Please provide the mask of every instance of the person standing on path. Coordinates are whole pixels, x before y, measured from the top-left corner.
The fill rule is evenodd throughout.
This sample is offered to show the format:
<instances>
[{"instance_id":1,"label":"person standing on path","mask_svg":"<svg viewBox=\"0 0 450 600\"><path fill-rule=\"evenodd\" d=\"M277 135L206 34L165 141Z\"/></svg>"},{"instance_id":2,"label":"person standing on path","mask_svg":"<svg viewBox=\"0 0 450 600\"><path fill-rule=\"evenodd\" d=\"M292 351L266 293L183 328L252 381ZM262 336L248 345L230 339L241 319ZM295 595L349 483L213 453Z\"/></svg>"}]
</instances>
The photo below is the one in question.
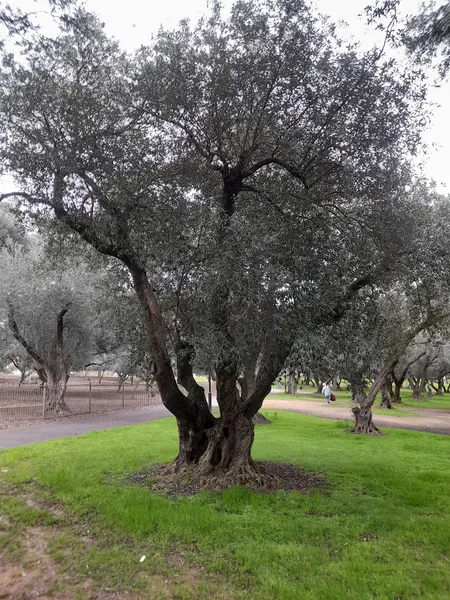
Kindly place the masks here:
<instances>
[{"instance_id":1,"label":"person standing on path","mask_svg":"<svg viewBox=\"0 0 450 600\"><path fill-rule=\"evenodd\" d=\"M322 393L325 397L326 402L329 406L331 403L331 391L330 387L326 384L325 383L322 389Z\"/></svg>"}]
</instances>

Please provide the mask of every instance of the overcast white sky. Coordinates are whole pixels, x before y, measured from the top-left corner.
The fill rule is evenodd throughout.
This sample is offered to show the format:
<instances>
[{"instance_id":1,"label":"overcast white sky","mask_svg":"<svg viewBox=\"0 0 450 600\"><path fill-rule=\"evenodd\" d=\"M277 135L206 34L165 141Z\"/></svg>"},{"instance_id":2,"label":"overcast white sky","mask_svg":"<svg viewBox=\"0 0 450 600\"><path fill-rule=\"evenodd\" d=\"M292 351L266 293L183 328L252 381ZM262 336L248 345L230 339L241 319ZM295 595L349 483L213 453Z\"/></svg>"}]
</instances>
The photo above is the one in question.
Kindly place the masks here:
<instances>
[{"instance_id":1,"label":"overcast white sky","mask_svg":"<svg viewBox=\"0 0 450 600\"><path fill-rule=\"evenodd\" d=\"M86 6L98 14L104 22L108 32L121 41L124 47L131 50L150 41L152 34L156 33L161 24L167 27L176 25L180 19L188 17L194 20L206 12L208 4L208 0L90 0L85 0ZM432 125L425 135L424 140L429 148L425 171L426 175L435 179L442 191L450 191L450 113L449 108L450 82L431 90L430 97L436 105L431 116ZM320 12L330 15L333 20L345 20L349 25L349 34L360 40L364 46L372 45L377 38L375 34L366 28L364 20L358 17L370 0L315 0ZM421 0L401 0L400 11L405 14L412 14L417 12ZM24 11L29 7L36 7L35 0L13 0L12 4L19 5ZM222 0L225 6L230 5L233 0Z\"/></svg>"}]
</instances>

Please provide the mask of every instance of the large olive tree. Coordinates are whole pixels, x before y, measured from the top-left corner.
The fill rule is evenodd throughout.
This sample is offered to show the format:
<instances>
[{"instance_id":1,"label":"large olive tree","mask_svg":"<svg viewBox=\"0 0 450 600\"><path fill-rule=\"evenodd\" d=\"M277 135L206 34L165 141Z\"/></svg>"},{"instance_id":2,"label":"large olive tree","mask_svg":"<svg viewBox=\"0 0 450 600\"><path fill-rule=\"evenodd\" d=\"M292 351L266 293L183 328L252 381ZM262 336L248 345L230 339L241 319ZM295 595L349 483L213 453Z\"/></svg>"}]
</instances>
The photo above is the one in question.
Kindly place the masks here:
<instances>
[{"instance_id":1,"label":"large olive tree","mask_svg":"<svg viewBox=\"0 0 450 600\"><path fill-rule=\"evenodd\" d=\"M414 204L407 191L411 172L404 157L417 148L422 92L408 72L400 71L393 61L385 61L380 50L365 53L337 38L332 26L303 1L237 2L226 20L215 4L210 18L159 35L153 46L129 57L105 36L95 17L77 9L61 21L61 35L53 40L30 32L20 61L7 56L1 71L1 114L2 156L21 188L13 194L41 218L55 218L101 252L125 264L141 306L155 378L164 404L177 418L180 444L175 469L195 464L200 477L214 475L235 481L255 475L251 454L254 431L252 422L297 337L297 327L339 320L363 287L389 279L392 255L406 257L414 234ZM196 353L215 371L220 418L210 414L203 390L192 377ZM251 387L236 385L244 372L253 373Z\"/></svg>"}]
</instances>

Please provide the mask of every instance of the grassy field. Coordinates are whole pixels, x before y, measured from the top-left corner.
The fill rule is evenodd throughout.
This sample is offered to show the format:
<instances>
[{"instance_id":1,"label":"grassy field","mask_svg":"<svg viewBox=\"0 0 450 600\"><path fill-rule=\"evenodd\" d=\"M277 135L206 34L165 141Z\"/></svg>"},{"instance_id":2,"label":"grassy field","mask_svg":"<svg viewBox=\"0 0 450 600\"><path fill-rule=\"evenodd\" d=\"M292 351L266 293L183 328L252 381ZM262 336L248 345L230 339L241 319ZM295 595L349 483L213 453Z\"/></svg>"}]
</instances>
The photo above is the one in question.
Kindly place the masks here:
<instances>
[{"instance_id":1,"label":"grassy field","mask_svg":"<svg viewBox=\"0 0 450 600\"><path fill-rule=\"evenodd\" d=\"M378 409L375 407L379 404L380 394L378 394L373 411L376 414L386 414L400 416L411 416L418 413L415 410L439 409L450 410L450 394L446 394L441 396L433 396L429 399L426 395L420 400L412 400L412 390L403 389L401 395L403 401L399 404L394 404L394 408L390 410L386 409ZM271 397L281 400L296 400L300 401L305 400L309 401L313 400L319 403L325 402L324 397L320 394L315 393L317 388L310 386L303 386L296 396L282 393L274 393ZM349 407L351 395L349 391L343 390L337 392L333 392L336 396L335 406ZM273 390L279 392L279 388L274 387Z\"/></svg>"},{"instance_id":2,"label":"grassy field","mask_svg":"<svg viewBox=\"0 0 450 600\"><path fill-rule=\"evenodd\" d=\"M129 484L128 474L144 469L152 462L167 462L175 456L177 444L176 425L171 419L0 452L0 563L28 568L50 569L49 560L56 569L49 594L58 598L91 599L106 590L130 593L113 597L134 598L291 600L446 599L450 598L450 437L393 429L380 438L347 435L341 423L296 414L271 412L272 425L257 427L254 458L297 463L324 476L325 486L302 495L296 492L265 495L237 488L218 493L208 492L175 500L152 494L145 488ZM46 561L41 553L33 556L28 540L37 535L45 539Z\"/></svg>"}]
</instances>

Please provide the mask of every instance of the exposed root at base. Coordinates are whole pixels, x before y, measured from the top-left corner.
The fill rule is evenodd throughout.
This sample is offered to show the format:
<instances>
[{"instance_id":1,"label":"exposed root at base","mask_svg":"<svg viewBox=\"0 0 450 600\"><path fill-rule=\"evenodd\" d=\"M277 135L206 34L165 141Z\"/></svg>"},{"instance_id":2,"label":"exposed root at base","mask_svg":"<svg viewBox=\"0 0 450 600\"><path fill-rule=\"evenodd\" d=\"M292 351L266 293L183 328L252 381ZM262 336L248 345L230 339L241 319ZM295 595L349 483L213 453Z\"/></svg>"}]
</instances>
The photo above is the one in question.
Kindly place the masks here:
<instances>
[{"instance_id":1,"label":"exposed root at base","mask_svg":"<svg viewBox=\"0 0 450 600\"><path fill-rule=\"evenodd\" d=\"M252 420L254 424L261 424L259 425L271 424L271 421L265 417L262 413L258 412L253 416Z\"/></svg>"},{"instance_id":2,"label":"exposed root at base","mask_svg":"<svg viewBox=\"0 0 450 600\"><path fill-rule=\"evenodd\" d=\"M370 427L355 427L355 428L347 430L348 433L366 435L385 435L378 428Z\"/></svg>"},{"instance_id":3,"label":"exposed root at base","mask_svg":"<svg viewBox=\"0 0 450 600\"><path fill-rule=\"evenodd\" d=\"M72 413L71 409L67 406L62 407L60 406L55 407L55 406L47 407L46 408L46 414L58 416L64 416L69 415Z\"/></svg>"},{"instance_id":4,"label":"exposed root at base","mask_svg":"<svg viewBox=\"0 0 450 600\"><path fill-rule=\"evenodd\" d=\"M195 466L184 467L176 472L166 465L156 465L147 471L135 474L130 477L132 483L148 487L150 491L164 494L170 496L191 496L203 489L208 489L217 491L236 486L243 486L251 490L268 493L280 490L289 491L301 491L324 486L324 481L320 475L307 472L297 465L284 463L265 461L257 461L250 465L241 465L226 471L213 471L205 473Z\"/></svg>"}]
</instances>

